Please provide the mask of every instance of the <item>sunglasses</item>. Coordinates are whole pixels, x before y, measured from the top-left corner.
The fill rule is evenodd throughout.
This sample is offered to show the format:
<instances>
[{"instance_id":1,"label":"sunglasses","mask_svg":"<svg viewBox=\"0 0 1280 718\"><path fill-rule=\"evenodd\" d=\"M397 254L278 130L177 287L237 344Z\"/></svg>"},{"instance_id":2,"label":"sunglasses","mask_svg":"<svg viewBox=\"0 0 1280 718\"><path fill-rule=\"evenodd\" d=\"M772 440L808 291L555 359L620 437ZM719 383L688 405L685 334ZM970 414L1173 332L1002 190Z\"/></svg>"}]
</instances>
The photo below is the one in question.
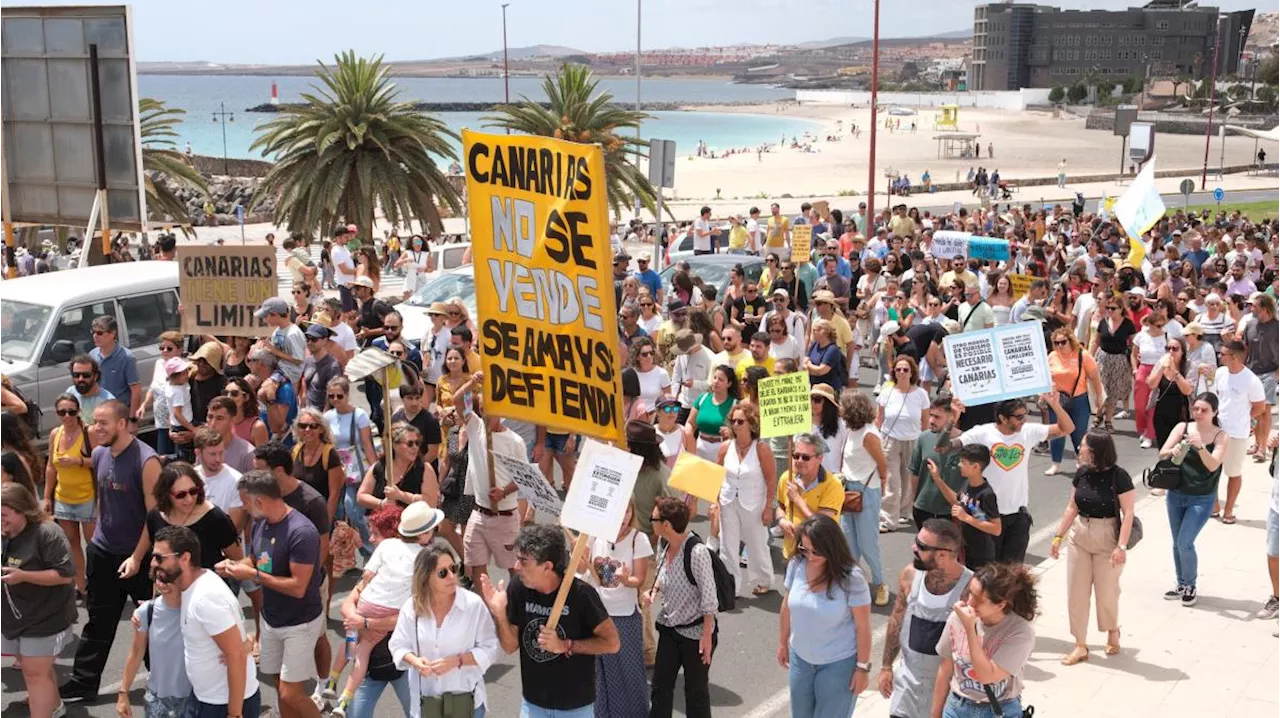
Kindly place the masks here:
<instances>
[{"instance_id":1,"label":"sunglasses","mask_svg":"<svg viewBox=\"0 0 1280 718\"><path fill-rule=\"evenodd\" d=\"M306 294L306 290L292 290L291 294L298 295L302 295Z\"/></svg>"},{"instance_id":2,"label":"sunglasses","mask_svg":"<svg viewBox=\"0 0 1280 718\"><path fill-rule=\"evenodd\" d=\"M667 414L674 414L679 413L680 407L673 405L669 405L661 408L660 411Z\"/></svg>"},{"instance_id":3,"label":"sunglasses","mask_svg":"<svg viewBox=\"0 0 1280 718\"><path fill-rule=\"evenodd\" d=\"M196 488L192 488L184 491L171 492L171 497L175 500L182 500L188 497L199 498L200 490Z\"/></svg>"},{"instance_id":4,"label":"sunglasses","mask_svg":"<svg viewBox=\"0 0 1280 718\"><path fill-rule=\"evenodd\" d=\"M654 352L649 350L645 350L638 353L638 357L654 357Z\"/></svg>"},{"instance_id":5,"label":"sunglasses","mask_svg":"<svg viewBox=\"0 0 1280 718\"><path fill-rule=\"evenodd\" d=\"M642 307L650 307L654 306L654 303L650 302L642 302L638 304Z\"/></svg>"},{"instance_id":6,"label":"sunglasses","mask_svg":"<svg viewBox=\"0 0 1280 718\"><path fill-rule=\"evenodd\" d=\"M914 542L915 549L921 553L944 551L951 551L948 548L930 545L924 543L917 538Z\"/></svg>"},{"instance_id":7,"label":"sunglasses","mask_svg":"<svg viewBox=\"0 0 1280 718\"><path fill-rule=\"evenodd\" d=\"M81 378L85 379L92 378L95 374L92 372L76 372L72 371L71 374L72 378Z\"/></svg>"},{"instance_id":8,"label":"sunglasses","mask_svg":"<svg viewBox=\"0 0 1280 718\"><path fill-rule=\"evenodd\" d=\"M438 569L435 573L436 576L441 579L445 579L450 574L457 575L459 570L457 564L453 564L445 568Z\"/></svg>"},{"instance_id":9,"label":"sunglasses","mask_svg":"<svg viewBox=\"0 0 1280 718\"><path fill-rule=\"evenodd\" d=\"M72 409L57 409L56 412L58 416L65 417L75 416L79 413L78 410Z\"/></svg>"},{"instance_id":10,"label":"sunglasses","mask_svg":"<svg viewBox=\"0 0 1280 718\"><path fill-rule=\"evenodd\" d=\"M297 425L298 429L303 431L316 430L320 428L320 424L309 422L299 422Z\"/></svg>"},{"instance_id":11,"label":"sunglasses","mask_svg":"<svg viewBox=\"0 0 1280 718\"><path fill-rule=\"evenodd\" d=\"M161 345L159 348L161 352L166 353L177 351L177 347L173 346L169 346Z\"/></svg>"},{"instance_id":12,"label":"sunglasses","mask_svg":"<svg viewBox=\"0 0 1280 718\"><path fill-rule=\"evenodd\" d=\"M91 330L93 335L98 336L107 334L111 332L104 330L95 329Z\"/></svg>"},{"instance_id":13,"label":"sunglasses","mask_svg":"<svg viewBox=\"0 0 1280 718\"><path fill-rule=\"evenodd\" d=\"M416 448L421 445L421 441L417 440L408 440L400 443L402 445L409 448Z\"/></svg>"},{"instance_id":14,"label":"sunglasses","mask_svg":"<svg viewBox=\"0 0 1280 718\"><path fill-rule=\"evenodd\" d=\"M384 325L384 330L389 331L399 331L402 327L399 325Z\"/></svg>"},{"instance_id":15,"label":"sunglasses","mask_svg":"<svg viewBox=\"0 0 1280 718\"><path fill-rule=\"evenodd\" d=\"M911 369L908 367L896 367L894 370L895 373L910 373Z\"/></svg>"},{"instance_id":16,"label":"sunglasses","mask_svg":"<svg viewBox=\"0 0 1280 718\"><path fill-rule=\"evenodd\" d=\"M226 390L225 393L226 396L232 398L237 398L243 395L245 393L237 389L238 390Z\"/></svg>"},{"instance_id":17,"label":"sunglasses","mask_svg":"<svg viewBox=\"0 0 1280 718\"><path fill-rule=\"evenodd\" d=\"M346 394L337 393L339 394L328 394L326 395L329 400L340 400L345 398Z\"/></svg>"},{"instance_id":18,"label":"sunglasses","mask_svg":"<svg viewBox=\"0 0 1280 718\"><path fill-rule=\"evenodd\" d=\"M808 461L814 458L814 455L797 452L791 453L791 458L796 461Z\"/></svg>"},{"instance_id":19,"label":"sunglasses","mask_svg":"<svg viewBox=\"0 0 1280 718\"><path fill-rule=\"evenodd\" d=\"M1065 346L1070 343L1066 340L1053 340L1052 344L1055 346Z\"/></svg>"},{"instance_id":20,"label":"sunglasses","mask_svg":"<svg viewBox=\"0 0 1280 718\"><path fill-rule=\"evenodd\" d=\"M743 419L732 419L730 423L735 426L742 425L746 425L747 421Z\"/></svg>"},{"instance_id":21,"label":"sunglasses","mask_svg":"<svg viewBox=\"0 0 1280 718\"><path fill-rule=\"evenodd\" d=\"M1013 414L1010 418L1021 421L1025 421L1027 417L1027 412L1017 413Z\"/></svg>"}]
</instances>

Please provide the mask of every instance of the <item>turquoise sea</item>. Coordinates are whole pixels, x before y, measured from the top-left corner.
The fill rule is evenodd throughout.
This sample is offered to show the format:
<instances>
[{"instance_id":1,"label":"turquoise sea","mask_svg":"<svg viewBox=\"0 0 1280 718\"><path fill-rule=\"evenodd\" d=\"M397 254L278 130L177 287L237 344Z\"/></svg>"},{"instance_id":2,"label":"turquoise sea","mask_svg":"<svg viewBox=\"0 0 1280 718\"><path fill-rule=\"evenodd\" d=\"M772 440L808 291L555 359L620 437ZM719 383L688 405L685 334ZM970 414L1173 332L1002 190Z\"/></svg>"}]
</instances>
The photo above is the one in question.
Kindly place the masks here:
<instances>
[{"instance_id":1,"label":"turquoise sea","mask_svg":"<svg viewBox=\"0 0 1280 718\"><path fill-rule=\"evenodd\" d=\"M243 112L246 108L268 102L273 78L262 76L139 75L139 96L155 98L188 111L179 129L178 150L189 141L195 154L222 156L224 124L215 120L215 113L225 110L234 116L225 124L226 154L233 158L261 158L250 150L255 126L270 119L270 114ZM686 112L653 112L654 119L643 125L642 136L675 140L679 153L690 153L699 140L714 149L751 146L818 129L818 122L770 115L767 107L762 114ZM793 99L794 92L760 85L737 85L721 79L654 78L643 81L642 100L650 102L769 102ZM504 89L500 78L399 78L395 79L405 101L467 102L502 101ZM316 81L306 77L275 77L281 102L296 102ZM635 99L635 80L624 78L604 78L599 85L622 103ZM438 113L454 132L463 128L482 129L481 113ZM542 100L541 79L510 78L513 101L523 95Z\"/></svg>"}]
</instances>

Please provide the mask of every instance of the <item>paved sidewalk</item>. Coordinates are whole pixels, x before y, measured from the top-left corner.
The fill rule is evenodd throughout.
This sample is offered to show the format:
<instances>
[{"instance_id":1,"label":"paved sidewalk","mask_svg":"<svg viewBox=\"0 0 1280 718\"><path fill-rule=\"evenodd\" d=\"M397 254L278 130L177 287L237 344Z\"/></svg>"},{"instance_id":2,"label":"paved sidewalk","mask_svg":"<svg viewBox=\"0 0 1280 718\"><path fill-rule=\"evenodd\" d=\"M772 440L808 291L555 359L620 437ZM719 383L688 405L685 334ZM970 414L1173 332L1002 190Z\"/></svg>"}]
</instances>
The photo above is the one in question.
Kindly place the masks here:
<instances>
[{"instance_id":1,"label":"paved sidewalk","mask_svg":"<svg viewBox=\"0 0 1280 718\"><path fill-rule=\"evenodd\" d=\"M1167 516L1163 498L1149 495L1139 499L1136 512L1144 524L1145 538L1130 554L1122 579L1121 615L1121 654L1113 657L1104 656L1105 633L1098 632L1091 613L1090 660L1067 668L1058 662L1075 644L1068 627L1066 551L1060 560L1046 559L1034 569L1039 576L1040 614L1036 621L1037 645L1025 672L1024 704L1035 705L1037 716L1081 715L1096 718L1129 718L1148 715L1163 718L1219 716L1273 718L1280 713L1277 677L1280 673L1280 643L1273 635L1277 621L1259 621L1252 617L1270 592L1265 556L1265 522L1272 482L1265 465L1247 459L1237 511L1238 523L1229 527L1212 518L1197 540L1199 557L1198 604L1188 609L1161 596L1175 584ZM888 702L874 692L874 683L858 700L855 716L887 716Z\"/></svg>"}]
</instances>

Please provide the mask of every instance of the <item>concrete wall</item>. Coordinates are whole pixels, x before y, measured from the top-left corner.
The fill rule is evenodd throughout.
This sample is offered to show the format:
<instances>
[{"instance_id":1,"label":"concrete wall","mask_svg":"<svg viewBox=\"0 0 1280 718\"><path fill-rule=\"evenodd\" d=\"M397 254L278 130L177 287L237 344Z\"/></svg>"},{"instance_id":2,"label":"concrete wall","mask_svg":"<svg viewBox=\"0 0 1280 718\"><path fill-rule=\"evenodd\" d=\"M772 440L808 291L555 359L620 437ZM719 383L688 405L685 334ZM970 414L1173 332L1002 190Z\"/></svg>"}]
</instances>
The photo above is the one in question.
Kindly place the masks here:
<instances>
[{"instance_id":1,"label":"concrete wall","mask_svg":"<svg viewBox=\"0 0 1280 718\"><path fill-rule=\"evenodd\" d=\"M1157 133L1202 135L1206 132L1207 114L1194 113L1140 112L1136 121L1153 123ZM1220 126L1224 124L1242 126L1262 130L1277 126L1277 115L1261 116L1241 116L1224 118L1220 113L1215 113L1213 120L1213 133L1216 135ZM1087 117L1086 128L1111 132L1114 127L1114 108L1095 108Z\"/></svg>"},{"instance_id":2,"label":"concrete wall","mask_svg":"<svg viewBox=\"0 0 1280 718\"><path fill-rule=\"evenodd\" d=\"M879 92L877 100L882 106L893 105L926 108L936 107L947 104L954 104L963 107L1010 110L1024 110L1033 105L1048 105L1049 88L1025 88L1017 91L997 92L946 92L923 93L899 92ZM857 105L864 106L870 104L870 91L828 90L796 90L796 100L802 104L814 104Z\"/></svg>"},{"instance_id":3,"label":"concrete wall","mask_svg":"<svg viewBox=\"0 0 1280 718\"><path fill-rule=\"evenodd\" d=\"M203 175L207 177L215 175L226 175L234 177L264 177L273 165L265 160L241 159L232 158L225 161L225 167L223 157L216 157L200 155L193 155L192 159L195 167Z\"/></svg>"}]
</instances>

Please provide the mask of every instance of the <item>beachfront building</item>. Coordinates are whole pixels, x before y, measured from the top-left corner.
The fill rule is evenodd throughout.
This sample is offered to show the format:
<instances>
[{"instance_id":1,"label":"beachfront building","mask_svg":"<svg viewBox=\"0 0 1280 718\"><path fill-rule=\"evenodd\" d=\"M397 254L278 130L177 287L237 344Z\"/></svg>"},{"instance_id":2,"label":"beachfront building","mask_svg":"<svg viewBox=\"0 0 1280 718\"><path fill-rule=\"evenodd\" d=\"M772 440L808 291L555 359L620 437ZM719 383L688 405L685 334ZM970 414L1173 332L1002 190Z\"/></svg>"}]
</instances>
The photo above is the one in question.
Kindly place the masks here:
<instances>
[{"instance_id":1,"label":"beachfront building","mask_svg":"<svg viewBox=\"0 0 1280 718\"><path fill-rule=\"evenodd\" d=\"M1067 10L1044 5L1013 3L991 3L975 7L972 53L968 82L970 90L998 91L1039 88L1110 79L1119 84L1127 78L1151 75L1174 75L1200 78L1209 75L1214 54L1215 29L1221 34L1218 75L1234 73L1238 67L1243 44L1253 20L1253 9L1222 14L1223 22L1218 24L1219 8L1198 6L1189 0L1153 0L1144 6L1122 10Z\"/></svg>"}]
</instances>

